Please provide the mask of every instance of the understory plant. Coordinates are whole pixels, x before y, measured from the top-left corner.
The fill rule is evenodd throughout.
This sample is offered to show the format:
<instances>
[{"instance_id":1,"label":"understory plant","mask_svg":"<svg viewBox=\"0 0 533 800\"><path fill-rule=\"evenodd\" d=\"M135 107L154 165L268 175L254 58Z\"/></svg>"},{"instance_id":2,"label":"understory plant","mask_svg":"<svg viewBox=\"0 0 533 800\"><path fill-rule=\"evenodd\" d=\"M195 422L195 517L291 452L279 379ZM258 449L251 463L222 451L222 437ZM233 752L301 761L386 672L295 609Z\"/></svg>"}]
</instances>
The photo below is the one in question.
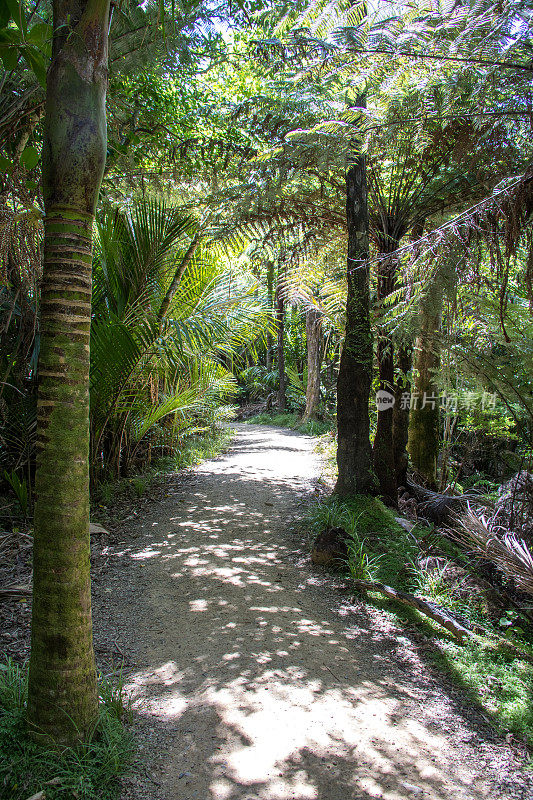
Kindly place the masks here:
<instances>
[{"instance_id":1,"label":"understory plant","mask_svg":"<svg viewBox=\"0 0 533 800\"><path fill-rule=\"evenodd\" d=\"M301 415L294 413L287 412L283 413L274 413L264 412L254 416L246 421L251 424L259 424L270 425L280 427L286 427L311 436L319 436L331 431L332 423L327 421L312 419L305 422L301 422Z\"/></svg>"},{"instance_id":2,"label":"understory plant","mask_svg":"<svg viewBox=\"0 0 533 800\"><path fill-rule=\"evenodd\" d=\"M93 482L112 476L116 478L149 463L154 456L168 455L178 450L183 438L203 429L216 411L236 390L236 382L225 362L244 343L257 339L269 328L257 292L256 280L244 271L236 272L223 264L205 247L199 246L190 254L197 223L177 209L155 202L139 202L127 213L114 212L103 217L98 224L93 299L94 317L91 330L91 461Z\"/></svg>"},{"instance_id":3,"label":"understory plant","mask_svg":"<svg viewBox=\"0 0 533 800\"><path fill-rule=\"evenodd\" d=\"M131 735L124 726L130 714L128 701L124 693L120 674L113 679L101 677L99 684L100 705L98 721L91 733L81 745L63 748L38 745L28 736L26 719L27 701L27 670L11 661L0 665L0 800L25 800L33 795L52 800L114 800L118 794L118 778L128 769L133 751Z\"/></svg>"},{"instance_id":4,"label":"understory plant","mask_svg":"<svg viewBox=\"0 0 533 800\"><path fill-rule=\"evenodd\" d=\"M342 528L346 533L346 539L351 555L352 567L358 574L359 579L376 580L397 586L399 575L402 580L409 582L409 571L418 550L416 536L407 532L396 520L392 511L384 506L380 500L362 495L356 495L348 499L341 499L334 495L313 505L308 512L305 522L306 529L314 536L330 528Z\"/></svg>"}]
</instances>

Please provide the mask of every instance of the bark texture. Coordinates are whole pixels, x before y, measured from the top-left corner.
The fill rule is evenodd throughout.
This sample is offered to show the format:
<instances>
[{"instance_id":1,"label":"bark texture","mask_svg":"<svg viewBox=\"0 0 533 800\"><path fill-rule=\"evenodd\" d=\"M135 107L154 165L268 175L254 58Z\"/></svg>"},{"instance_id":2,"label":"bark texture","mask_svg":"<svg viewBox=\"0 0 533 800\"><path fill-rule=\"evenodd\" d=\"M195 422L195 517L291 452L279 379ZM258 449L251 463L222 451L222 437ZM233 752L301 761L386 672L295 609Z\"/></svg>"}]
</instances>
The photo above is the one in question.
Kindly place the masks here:
<instances>
[{"instance_id":1,"label":"bark texture","mask_svg":"<svg viewBox=\"0 0 533 800\"><path fill-rule=\"evenodd\" d=\"M274 292L273 288L274 282L274 262L270 260L267 264L267 271L266 275L267 281L267 293L269 305L269 308L273 308L274 302ZM266 339L266 368L269 373L272 369L272 351L273 343L271 331L268 329Z\"/></svg>"},{"instance_id":2,"label":"bark texture","mask_svg":"<svg viewBox=\"0 0 533 800\"><path fill-rule=\"evenodd\" d=\"M437 397L438 392L435 382L435 375L440 363L440 342L439 335L442 312L442 301L443 291L441 283L437 280L431 284L426 295L422 298L420 308L420 331L415 344L413 406L410 412L408 440L408 450L413 467L423 478L430 487L435 487L437 478L437 462L439 450L439 405Z\"/></svg>"},{"instance_id":3,"label":"bark texture","mask_svg":"<svg viewBox=\"0 0 533 800\"><path fill-rule=\"evenodd\" d=\"M378 410L376 432L373 449L374 467L379 484L380 494L387 505L397 508L397 486L393 429L394 406L392 405L384 410ZM378 237L378 246L381 255L391 254L379 263L377 301L382 303L395 291L397 258L394 253L398 246L403 233L403 228L393 224L394 220L388 220L382 232ZM377 351L379 378L379 389L395 397L394 366L394 345L391 337L386 330L381 329L378 334Z\"/></svg>"},{"instance_id":4,"label":"bark texture","mask_svg":"<svg viewBox=\"0 0 533 800\"><path fill-rule=\"evenodd\" d=\"M408 373L410 372L412 359L412 345L404 345L398 348L397 364L398 370L395 391L395 402L393 410L393 439L394 461L397 487L406 486L408 465L408 457L407 448L410 407L407 399L403 399L403 395L409 395L410 389L410 381Z\"/></svg>"},{"instance_id":5,"label":"bark texture","mask_svg":"<svg viewBox=\"0 0 533 800\"><path fill-rule=\"evenodd\" d=\"M89 735L97 722L98 700L92 636L90 579L89 494L89 348L91 313L92 241L93 219L106 156L105 98L107 85L108 0L54 1L54 49L47 80L43 154L43 189L45 204L45 247L42 288L38 407L38 441L34 546L34 574L31 652L29 674L28 721L34 736L66 745Z\"/></svg>"},{"instance_id":6,"label":"bark texture","mask_svg":"<svg viewBox=\"0 0 533 800\"><path fill-rule=\"evenodd\" d=\"M337 388L337 417L338 439L337 453L338 475L335 491L339 496L349 496L357 493L375 494L377 486L372 463L372 454L369 437L369 412L368 407L372 378L373 351L369 309L369 269L368 200L366 166L366 159L362 154L346 172L346 207L348 234L346 333L341 356Z\"/></svg>"},{"instance_id":7,"label":"bark texture","mask_svg":"<svg viewBox=\"0 0 533 800\"><path fill-rule=\"evenodd\" d=\"M279 384L277 400L278 410L283 412L286 407L286 389L287 383L286 379L284 346L285 334L285 301L283 289L283 283L284 271L283 262L281 258L278 270L278 283L276 291L276 316L277 338L277 364L279 380Z\"/></svg>"},{"instance_id":8,"label":"bark texture","mask_svg":"<svg viewBox=\"0 0 533 800\"><path fill-rule=\"evenodd\" d=\"M307 368L306 407L302 418L302 422L306 422L315 416L320 397L320 371L321 367L323 350L322 345L322 317L319 311L315 309L308 309L306 313Z\"/></svg>"}]
</instances>

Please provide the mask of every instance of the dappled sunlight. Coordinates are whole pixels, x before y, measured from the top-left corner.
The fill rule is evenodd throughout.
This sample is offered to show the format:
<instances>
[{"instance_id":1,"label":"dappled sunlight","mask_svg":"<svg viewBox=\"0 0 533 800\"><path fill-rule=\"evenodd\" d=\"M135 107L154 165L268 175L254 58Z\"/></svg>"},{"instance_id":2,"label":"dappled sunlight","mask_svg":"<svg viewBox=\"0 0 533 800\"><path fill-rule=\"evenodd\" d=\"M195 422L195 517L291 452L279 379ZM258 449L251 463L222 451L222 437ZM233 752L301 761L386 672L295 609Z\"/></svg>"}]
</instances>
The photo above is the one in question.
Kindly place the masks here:
<instances>
[{"instance_id":1,"label":"dappled sunlight","mask_svg":"<svg viewBox=\"0 0 533 800\"><path fill-rule=\"evenodd\" d=\"M403 717L402 700L388 696L386 688L371 680L362 680L359 686L333 685L332 675L326 672L320 677L311 677L305 669L293 664L283 669L256 671L254 677L240 674L230 680L220 680L218 672L198 682L196 691L190 692L184 671L171 661L148 673L139 673L134 680L139 697L144 699L146 690L152 690L153 702L140 701L141 713L149 712L173 727L178 735L177 751L170 757L180 759L180 733L193 725L195 716L211 711L216 724L213 728L214 745L207 764L203 765L202 797L247 798L251 796L267 800L322 798L321 781L312 764L320 765L319 773L333 769L340 786L359 792L358 797L402 798L410 796L406 771L420 796L448 799L449 783L452 779L458 792L453 797L484 797L468 787L468 774L461 779L450 764L443 770L442 757L448 747L445 736L428 731L421 720L406 718L399 724L396 720L399 714ZM221 662L233 665L243 657L238 650L221 656ZM187 764L193 775L196 764Z\"/></svg>"},{"instance_id":2,"label":"dappled sunlight","mask_svg":"<svg viewBox=\"0 0 533 800\"><path fill-rule=\"evenodd\" d=\"M398 800L417 796L429 800L480 800L492 796L473 769L458 770L451 730L443 728L429 688L403 664L399 641L373 627L364 611L326 593L323 576L313 575L286 533L288 522L316 472L311 441L283 434L283 453L276 445L277 432L260 431L264 452L259 452L256 435L242 434L229 456L201 466L184 495L167 497L159 511L159 526L148 518L138 524L143 535L129 553L134 563L153 572L146 582L143 658L129 685L137 715L164 730L168 745L157 757L163 798L196 798L200 800L339 800L380 798ZM268 473L261 477L258 464Z\"/></svg>"},{"instance_id":3,"label":"dappled sunlight","mask_svg":"<svg viewBox=\"0 0 533 800\"><path fill-rule=\"evenodd\" d=\"M161 550L157 550L150 547L148 547L143 550L139 552L131 554L131 557L135 559L140 560L151 558L161 555Z\"/></svg>"}]
</instances>

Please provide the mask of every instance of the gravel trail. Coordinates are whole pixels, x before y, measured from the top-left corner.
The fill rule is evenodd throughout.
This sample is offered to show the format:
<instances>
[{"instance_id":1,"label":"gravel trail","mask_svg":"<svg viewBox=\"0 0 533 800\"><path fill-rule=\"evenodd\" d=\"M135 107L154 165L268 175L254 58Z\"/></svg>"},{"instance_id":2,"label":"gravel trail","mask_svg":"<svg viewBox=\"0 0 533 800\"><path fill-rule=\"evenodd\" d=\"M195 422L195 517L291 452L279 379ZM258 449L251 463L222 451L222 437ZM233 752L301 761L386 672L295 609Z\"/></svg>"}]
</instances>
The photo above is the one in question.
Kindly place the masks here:
<instances>
[{"instance_id":1,"label":"gravel trail","mask_svg":"<svg viewBox=\"0 0 533 800\"><path fill-rule=\"evenodd\" d=\"M167 484L166 495L120 530L105 549L106 563L96 580L94 608L96 640L126 656L140 755L133 776L123 782L123 800L356 800L386 799L465 800L532 798L532 782L520 768L520 756L494 733L462 693L427 665L423 651L375 611L353 605L328 576L313 571L303 546L289 528L313 493L321 469L311 438L276 428L240 424L230 452Z\"/></svg>"}]
</instances>

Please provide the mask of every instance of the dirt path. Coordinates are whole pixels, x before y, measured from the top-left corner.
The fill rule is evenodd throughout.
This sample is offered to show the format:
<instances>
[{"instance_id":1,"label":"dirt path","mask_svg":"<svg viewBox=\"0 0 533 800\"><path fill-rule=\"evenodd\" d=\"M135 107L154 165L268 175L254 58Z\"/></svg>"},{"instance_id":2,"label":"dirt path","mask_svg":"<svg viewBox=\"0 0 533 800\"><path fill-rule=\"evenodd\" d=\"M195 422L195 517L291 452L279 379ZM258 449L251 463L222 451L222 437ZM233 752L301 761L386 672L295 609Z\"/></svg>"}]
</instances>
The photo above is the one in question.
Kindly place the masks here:
<instances>
[{"instance_id":1,"label":"dirt path","mask_svg":"<svg viewBox=\"0 0 533 800\"><path fill-rule=\"evenodd\" d=\"M314 574L289 527L301 501L309 499L320 470L311 439L280 429L240 425L231 452L169 485L167 496L151 506L150 513L130 523L107 549L108 564L95 583L95 618L97 641L112 644L134 664L131 679L140 750L139 775L125 781L123 797L141 800L325 800L424 798L452 800L532 797L511 748L502 744L458 691L452 690L427 667L412 643L363 607L352 607L325 576Z\"/></svg>"}]
</instances>

